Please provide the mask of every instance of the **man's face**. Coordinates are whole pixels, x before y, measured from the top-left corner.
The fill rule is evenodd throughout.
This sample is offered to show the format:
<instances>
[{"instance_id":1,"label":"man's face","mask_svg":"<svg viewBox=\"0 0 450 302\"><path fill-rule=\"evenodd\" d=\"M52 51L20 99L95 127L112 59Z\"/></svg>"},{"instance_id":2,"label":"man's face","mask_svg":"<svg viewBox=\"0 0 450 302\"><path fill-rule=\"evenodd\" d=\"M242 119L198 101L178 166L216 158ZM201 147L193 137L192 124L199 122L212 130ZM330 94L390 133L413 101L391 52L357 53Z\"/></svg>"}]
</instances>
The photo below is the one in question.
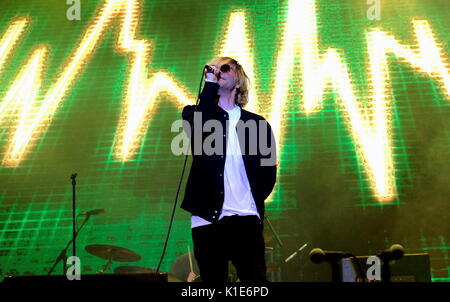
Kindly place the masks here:
<instances>
[{"instance_id":1,"label":"man's face","mask_svg":"<svg viewBox=\"0 0 450 302\"><path fill-rule=\"evenodd\" d=\"M221 76L218 82L219 86L224 89L232 90L235 87L237 78L236 74L235 67L230 64L229 63L229 68L223 68L221 67L227 63L225 63L217 67L221 70ZM224 69L229 71L223 71Z\"/></svg>"}]
</instances>

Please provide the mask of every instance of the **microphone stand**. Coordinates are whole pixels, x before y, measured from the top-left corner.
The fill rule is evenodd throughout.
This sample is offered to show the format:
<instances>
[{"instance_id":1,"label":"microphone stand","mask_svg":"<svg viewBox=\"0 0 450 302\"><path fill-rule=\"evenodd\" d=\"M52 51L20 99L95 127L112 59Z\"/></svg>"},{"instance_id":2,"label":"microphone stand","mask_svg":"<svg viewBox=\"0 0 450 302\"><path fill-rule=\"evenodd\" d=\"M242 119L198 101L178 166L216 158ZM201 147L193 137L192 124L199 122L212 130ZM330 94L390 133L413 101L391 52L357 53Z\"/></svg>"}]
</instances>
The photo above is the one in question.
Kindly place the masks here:
<instances>
[{"instance_id":1,"label":"microphone stand","mask_svg":"<svg viewBox=\"0 0 450 302\"><path fill-rule=\"evenodd\" d=\"M73 220L73 240L72 238L73 244L73 255L75 258L76 254L76 181L77 173L71 175L72 184L73 192L72 214Z\"/></svg>"},{"instance_id":2,"label":"microphone stand","mask_svg":"<svg viewBox=\"0 0 450 302\"><path fill-rule=\"evenodd\" d=\"M283 244L281 240L275 230L272 224L267 215L265 215L265 219L267 220L268 224L269 227L271 231L274 235L276 239L276 240L280 247L283 247Z\"/></svg>"},{"instance_id":3,"label":"microphone stand","mask_svg":"<svg viewBox=\"0 0 450 302\"><path fill-rule=\"evenodd\" d=\"M336 283L341 282L342 282L340 265L339 264L339 259L333 259L333 261L330 261L330 263L332 270L332 282Z\"/></svg>"},{"instance_id":4,"label":"microphone stand","mask_svg":"<svg viewBox=\"0 0 450 302\"><path fill-rule=\"evenodd\" d=\"M377 257L381 258L380 259L382 263L381 266L381 282L388 283L392 282L391 281L390 263L389 265L390 260L389 257L383 254L383 253Z\"/></svg>"},{"instance_id":5,"label":"microphone stand","mask_svg":"<svg viewBox=\"0 0 450 302\"><path fill-rule=\"evenodd\" d=\"M287 263L288 262L294 257L301 251L310 243L308 242L307 242L296 251L289 256L289 257L285 259L284 263Z\"/></svg>"},{"instance_id":6,"label":"microphone stand","mask_svg":"<svg viewBox=\"0 0 450 302\"><path fill-rule=\"evenodd\" d=\"M64 249L59 254L50 270L49 269L48 275L51 275L58 263L62 260L63 262L63 274L65 274L67 270L66 269L66 262L67 258L66 253L70 246L73 241L72 237L68 242ZM76 238L89 219L91 215L86 215L85 219L84 220L78 229L75 233L75 238Z\"/></svg>"},{"instance_id":7,"label":"microphone stand","mask_svg":"<svg viewBox=\"0 0 450 302\"><path fill-rule=\"evenodd\" d=\"M297 254L301 256L300 252L310 243L308 242L302 245L302 246L289 256L282 262L283 267L287 267L287 263L293 259ZM298 261L296 270L297 270L300 275L298 276L301 278L303 278L302 265L301 261Z\"/></svg>"}]
</instances>

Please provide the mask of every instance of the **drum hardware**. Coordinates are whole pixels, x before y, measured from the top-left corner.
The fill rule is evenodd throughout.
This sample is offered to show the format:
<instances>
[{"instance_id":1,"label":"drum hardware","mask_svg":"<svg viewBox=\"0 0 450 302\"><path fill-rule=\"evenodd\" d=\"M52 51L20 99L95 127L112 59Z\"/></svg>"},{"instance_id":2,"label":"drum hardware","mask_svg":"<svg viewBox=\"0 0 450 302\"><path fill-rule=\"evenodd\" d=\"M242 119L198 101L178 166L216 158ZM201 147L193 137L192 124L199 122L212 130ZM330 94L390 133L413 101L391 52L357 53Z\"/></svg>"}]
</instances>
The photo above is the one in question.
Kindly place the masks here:
<instances>
[{"instance_id":1,"label":"drum hardware","mask_svg":"<svg viewBox=\"0 0 450 302\"><path fill-rule=\"evenodd\" d=\"M279 245L281 247L283 247L283 244L277 233L274 228L267 214L264 217L266 220L269 227L271 231L275 237L276 241Z\"/></svg>"},{"instance_id":2,"label":"drum hardware","mask_svg":"<svg viewBox=\"0 0 450 302\"><path fill-rule=\"evenodd\" d=\"M62 261L63 267L63 275L65 275L67 270L67 266L66 268L67 262L67 251L72 244L73 242L75 246L75 241L78 235L89 220L91 216L101 214L105 212L103 209L96 209L98 210L93 210L79 213L77 216L85 216L84 220L75 232L70 240L69 240L64 249L61 250L53 265L48 272L47 275L51 275L58 263ZM75 175L72 175L73 178L73 182L75 182L76 173ZM74 250L74 255L72 256L75 256L75 252Z\"/></svg>"},{"instance_id":3,"label":"drum hardware","mask_svg":"<svg viewBox=\"0 0 450 302\"><path fill-rule=\"evenodd\" d=\"M135 262L141 260L141 256L135 252L131 250L124 248L116 246L110 245L89 245L84 248L87 252L93 255L107 260L107 262L97 274L102 274L109 269L113 261L124 262Z\"/></svg>"},{"instance_id":4,"label":"drum hardware","mask_svg":"<svg viewBox=\"0 0 450 302\"><path fill-rule=\"evenodd\" d=\"M120 266L114 269L114 273L119 274L137 274L152 273L156 271L153 269L143 267L133 266Z\"/></svg>"}]
</instances>

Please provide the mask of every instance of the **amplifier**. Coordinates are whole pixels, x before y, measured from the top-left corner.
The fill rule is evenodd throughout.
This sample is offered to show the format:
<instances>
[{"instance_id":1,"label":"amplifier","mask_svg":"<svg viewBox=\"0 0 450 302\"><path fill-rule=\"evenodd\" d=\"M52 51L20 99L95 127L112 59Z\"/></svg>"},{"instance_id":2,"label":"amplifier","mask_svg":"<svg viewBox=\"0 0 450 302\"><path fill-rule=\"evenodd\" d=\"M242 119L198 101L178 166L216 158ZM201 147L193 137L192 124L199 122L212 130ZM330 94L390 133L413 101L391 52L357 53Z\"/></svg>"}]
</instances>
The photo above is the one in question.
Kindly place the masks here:
<instances>
[{"instance_id":1,"label":"amplifier","mask_svg":"<svg viewBox=\"0 0 450 302\"><path fill-rule=\"evenodd\" d=\"M391 282L431 282L430 262L429 255L424 253L419 253L417 254L405 254L401 259L390 262ZM360 275L356 264L354 258L347 258L341 260L342 280L344 282L355 282ZM371 264L367 265L367 258L370 256L358 256L357 258L364 274L366 274L368 269L373 265Z\"/></svg>"}]
</instances>

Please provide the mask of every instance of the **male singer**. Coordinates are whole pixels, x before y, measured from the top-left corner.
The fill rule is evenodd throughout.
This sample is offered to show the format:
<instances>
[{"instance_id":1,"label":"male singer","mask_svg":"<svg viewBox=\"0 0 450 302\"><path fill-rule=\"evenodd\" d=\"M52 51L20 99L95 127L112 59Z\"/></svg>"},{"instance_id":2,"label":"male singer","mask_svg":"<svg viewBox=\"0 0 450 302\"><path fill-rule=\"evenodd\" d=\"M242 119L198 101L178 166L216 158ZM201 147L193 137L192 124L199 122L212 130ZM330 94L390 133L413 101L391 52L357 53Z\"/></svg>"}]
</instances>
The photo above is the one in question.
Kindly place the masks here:
<instances>
[{"instance_id":1,"label":"male singer","mask_svg":"<svg viewBox=\"0 0 450 302\"><path fill-rule=\"evenodd\" d=\"M248 101L249 80L241 65L234 59L227 57L218 57L208 63L209 69L205 68L206 78L198 106L192 105L184 107L182 114L183 119L189 122L190 128L187 132L191 140L193 160L181 207L192 214L191 223L195 257L199 267L201 280L208 282L226 282L228 275L228 260L232 261L240 281L266 281L265 247L263 235L264 202L271 192L276 181L277 164L275 140L269 123L262 117L243 109ZM219 138L212 145L222 147L220 152L211 153L205 150L194 150L194 140L201 141L203 149L211 139L212 132L221 130ZM221 127L206 127L211 120Z\"/></svg>"}]
</instances>

